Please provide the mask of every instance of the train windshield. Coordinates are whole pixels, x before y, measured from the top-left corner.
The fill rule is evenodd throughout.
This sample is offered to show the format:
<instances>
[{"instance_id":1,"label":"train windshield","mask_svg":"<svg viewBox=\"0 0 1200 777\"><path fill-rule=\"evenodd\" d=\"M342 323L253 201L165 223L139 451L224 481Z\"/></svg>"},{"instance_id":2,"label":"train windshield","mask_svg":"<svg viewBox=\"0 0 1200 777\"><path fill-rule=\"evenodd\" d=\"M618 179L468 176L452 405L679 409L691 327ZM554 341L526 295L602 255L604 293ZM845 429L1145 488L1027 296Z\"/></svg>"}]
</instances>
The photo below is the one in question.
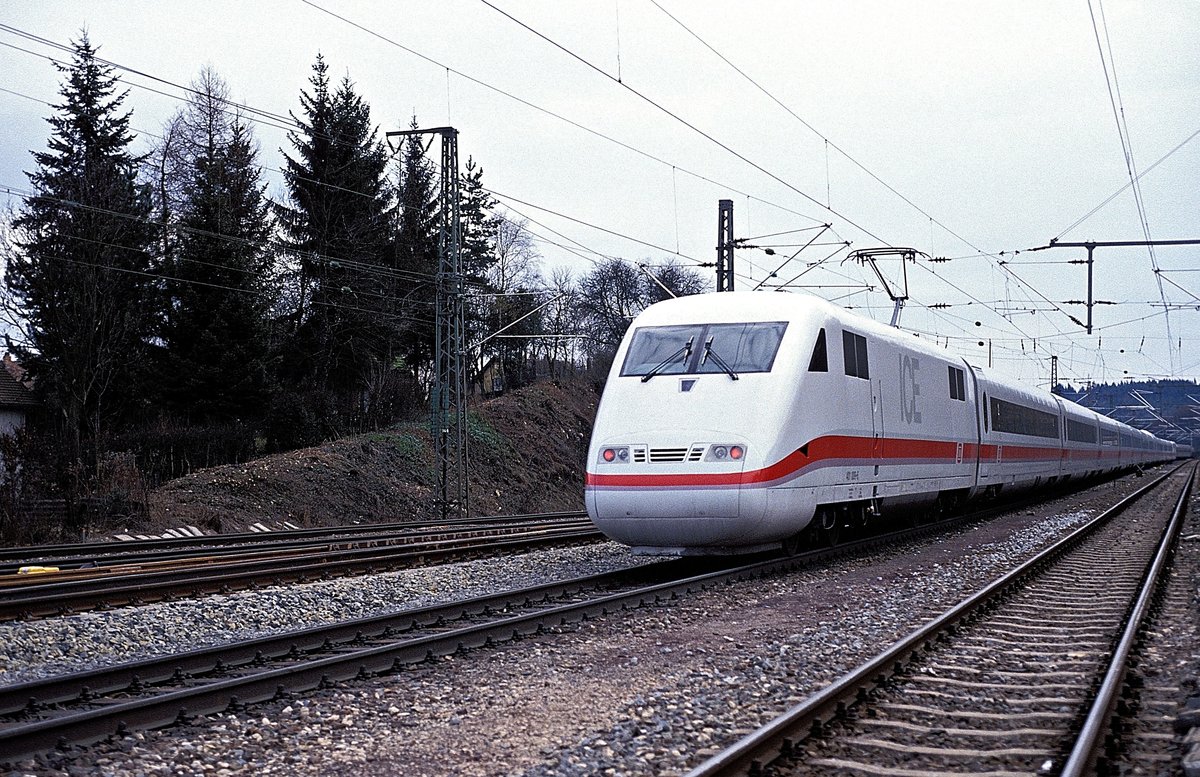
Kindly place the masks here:
<instances>
[{"instance_id":1,"label":"train windshield","mask_svg":"<svg viewBox=\"0 0 1200 777\"><path fill-rule=\"evenodd\" d=\"M725 371L722 362L737 374L770 372L788 322L756 322L751 323L684 325L678 326L642 327L635 330L621 370L621 376L721 373ZM714 353L719 359L703 357Z\"/></svg>"}]
</instances>

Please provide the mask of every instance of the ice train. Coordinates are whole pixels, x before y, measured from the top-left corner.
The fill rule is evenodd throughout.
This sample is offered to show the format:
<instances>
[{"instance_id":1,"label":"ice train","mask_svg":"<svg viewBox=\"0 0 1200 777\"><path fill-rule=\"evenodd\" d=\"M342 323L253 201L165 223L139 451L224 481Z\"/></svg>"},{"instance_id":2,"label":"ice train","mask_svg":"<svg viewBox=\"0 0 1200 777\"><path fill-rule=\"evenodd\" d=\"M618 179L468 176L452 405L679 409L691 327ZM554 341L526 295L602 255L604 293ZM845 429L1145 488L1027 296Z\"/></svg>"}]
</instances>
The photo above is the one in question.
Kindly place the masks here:
<instances>
[{"instance_id":1,"label":"ice train","mask_svg":"<svg viewBox=\"0 0 1200 777\"><path fill-rule=\"evenodd\" d=\"M586 468L586 505L592 521L608 536L643 552L694 555L750 552L779 546L794 550L806 530L834 536L846 526L866 523L904 507L936 511L978 497L1174 459L1175 445L1048 393L997 377L909 333L874 322L816 298L781 293L733 292L676 298L649 307L633 321L618 350L597 413Z\"/></svg>"}]
</instances>

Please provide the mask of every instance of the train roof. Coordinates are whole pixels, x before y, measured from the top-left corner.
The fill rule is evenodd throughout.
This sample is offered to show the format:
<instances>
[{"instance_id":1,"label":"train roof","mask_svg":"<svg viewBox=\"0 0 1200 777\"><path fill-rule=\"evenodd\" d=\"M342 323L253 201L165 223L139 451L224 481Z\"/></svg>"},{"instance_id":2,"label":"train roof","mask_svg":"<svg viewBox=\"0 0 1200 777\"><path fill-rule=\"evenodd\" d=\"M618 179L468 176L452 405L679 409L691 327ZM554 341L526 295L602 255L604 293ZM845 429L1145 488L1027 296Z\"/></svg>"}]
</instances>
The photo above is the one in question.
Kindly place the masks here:
<instances>
[{"instance_id":1,"label":"train roof","mask_svg":"<svg viewBox=\"0 0 1200 777\"><path fill-rule=\"evenodd\" d=\"M960 359L928 343L913 333L886 325L854 313L818 297L805 294L757 291L741 291L692 295L664 301L648 307L635 321L638 325L664 325L709 322L774 321L806 321L814 325L823 325L832 320L852 327L855 331L903 344L907 347L926 351L941 358L956 361Z\"/></svg>"}]
</instances>

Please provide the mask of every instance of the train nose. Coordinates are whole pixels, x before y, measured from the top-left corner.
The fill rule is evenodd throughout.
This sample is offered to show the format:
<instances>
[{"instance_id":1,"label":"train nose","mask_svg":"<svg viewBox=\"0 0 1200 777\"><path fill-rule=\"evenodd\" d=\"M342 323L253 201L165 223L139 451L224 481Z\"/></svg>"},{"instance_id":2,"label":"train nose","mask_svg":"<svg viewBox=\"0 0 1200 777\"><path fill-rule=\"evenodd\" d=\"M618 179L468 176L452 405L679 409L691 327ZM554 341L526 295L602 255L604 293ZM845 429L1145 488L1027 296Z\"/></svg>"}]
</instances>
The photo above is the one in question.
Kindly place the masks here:
<instances>
[{"instance_id":1,"label":"train nose","mask_svg":"<svg viewBox=\"0 0 1200 777\"><path fill-rule=\"evenodd\" d=\"M733 488L699 491L651 490L636 492L589 489L587 497L589 514L599 529L612 539L633 546L669 549L730 547L744 545L757 534L763 511L764 491Z\"/></svg>"},{"instance_id":2,"label":"train nose","mask_svg":"<svg viewBox=\"0 0 1200 777\"><path fill-rule=\"evenodd\" d=\"M600 446L595 452L588 472L587 507L593 522L610 538L634 546L668 548L707 547L743 544L748 528L757 524L763 514L759 489L745 489L742 482L749 457L746 442L721 437L719 442L696 443L672 448L631 445Z\"/></svg>"}]
</instances>

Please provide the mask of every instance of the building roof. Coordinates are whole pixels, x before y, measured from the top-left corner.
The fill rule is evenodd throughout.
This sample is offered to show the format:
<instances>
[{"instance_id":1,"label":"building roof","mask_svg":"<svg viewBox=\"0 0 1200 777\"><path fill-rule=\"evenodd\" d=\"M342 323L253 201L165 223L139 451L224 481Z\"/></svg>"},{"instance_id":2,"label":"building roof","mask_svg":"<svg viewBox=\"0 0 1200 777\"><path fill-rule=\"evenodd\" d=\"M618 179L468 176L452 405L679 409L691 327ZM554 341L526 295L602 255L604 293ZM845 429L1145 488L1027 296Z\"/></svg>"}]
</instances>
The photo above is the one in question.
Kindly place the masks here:
<instances>
[{"instance_id":1,"label":"building roof","mask_svg":"<svg viewBox=\"0 0 1200 777\"><path fill-rule=\"evenodd\" d=\"M13 376L10 366L17 367L6 354L4 360L4 369L0 370L0 407L12 408L16 407L31 408L40 405L32 393L23 383Z\"/></svg>"}]
</instances>

